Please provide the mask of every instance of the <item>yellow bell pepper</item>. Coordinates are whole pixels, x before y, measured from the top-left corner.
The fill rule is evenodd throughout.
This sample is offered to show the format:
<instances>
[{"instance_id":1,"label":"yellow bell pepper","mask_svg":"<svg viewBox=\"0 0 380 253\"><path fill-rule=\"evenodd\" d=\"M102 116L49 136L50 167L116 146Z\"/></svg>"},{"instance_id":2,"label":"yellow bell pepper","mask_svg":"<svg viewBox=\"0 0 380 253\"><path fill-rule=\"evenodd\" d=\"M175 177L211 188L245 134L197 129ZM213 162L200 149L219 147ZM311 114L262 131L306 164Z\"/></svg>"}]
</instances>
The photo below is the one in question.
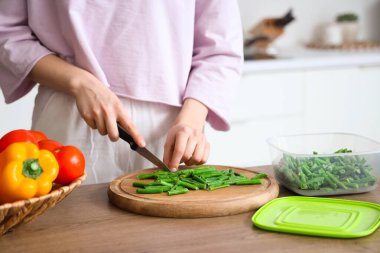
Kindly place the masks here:
<instances>
[{"instance_id":1,"label":"yellow bell pepper","mask_svg":"<svg viewBox=\"0 0 380 253\"><path fill-rule=\"evenodd\" d=\"M3 152L0 153L0 204L21 200L44 195L50 192L52 185L58 174L59 168L58 162L52 152L45 150L39 150L38 146L32 143L24 142L10 144Z\"/></svg>"}]
</instances>

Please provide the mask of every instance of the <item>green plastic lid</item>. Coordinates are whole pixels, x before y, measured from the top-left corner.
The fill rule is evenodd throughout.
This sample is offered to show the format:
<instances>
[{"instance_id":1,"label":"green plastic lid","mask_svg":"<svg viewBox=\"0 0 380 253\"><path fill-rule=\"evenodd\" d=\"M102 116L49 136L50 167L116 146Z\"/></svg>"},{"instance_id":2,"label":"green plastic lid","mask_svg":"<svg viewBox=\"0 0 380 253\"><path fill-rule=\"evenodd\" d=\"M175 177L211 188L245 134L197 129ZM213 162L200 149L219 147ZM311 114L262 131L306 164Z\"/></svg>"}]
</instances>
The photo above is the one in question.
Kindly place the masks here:
<instances>
[{"instance_id":1,"label":"green plastic lid","mask_svg":"<svg viewBox=\"0 0 380 253\"><path fill-rule=\"evenodd\" d=\"M375 203L368 202L328 198L312 197L293 196L274 199L263 206L252 216L252 222L258 227L262 229L280 232L317 236L343 238L351 238L367 236L375 231L380 224L380 205Z\"/></svg>"}]
</instances>

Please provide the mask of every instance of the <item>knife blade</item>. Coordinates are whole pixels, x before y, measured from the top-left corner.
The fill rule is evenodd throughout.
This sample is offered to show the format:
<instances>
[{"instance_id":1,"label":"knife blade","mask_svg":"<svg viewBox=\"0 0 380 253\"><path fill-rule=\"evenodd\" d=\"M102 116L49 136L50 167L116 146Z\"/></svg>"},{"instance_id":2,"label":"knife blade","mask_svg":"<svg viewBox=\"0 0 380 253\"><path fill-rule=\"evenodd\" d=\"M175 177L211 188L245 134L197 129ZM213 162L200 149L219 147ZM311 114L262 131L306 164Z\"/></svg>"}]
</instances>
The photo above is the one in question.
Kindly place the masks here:
<instances>
[{"instance_id":1,"label":"knife blade","mask_svg":"<svg viewBox=\"0 0 380 253\"><path fill-rule=\"evenodd\" d=\"M147 149L145 147L143 148L138 146L133 139L131 135L122 127L118 124L117 125L119 133L119 137L125 141L130 144L131 149L135 151L148 160L158 167L159 169L168 170L170 169L156 156Z\"/></svg>"}]
</instances>

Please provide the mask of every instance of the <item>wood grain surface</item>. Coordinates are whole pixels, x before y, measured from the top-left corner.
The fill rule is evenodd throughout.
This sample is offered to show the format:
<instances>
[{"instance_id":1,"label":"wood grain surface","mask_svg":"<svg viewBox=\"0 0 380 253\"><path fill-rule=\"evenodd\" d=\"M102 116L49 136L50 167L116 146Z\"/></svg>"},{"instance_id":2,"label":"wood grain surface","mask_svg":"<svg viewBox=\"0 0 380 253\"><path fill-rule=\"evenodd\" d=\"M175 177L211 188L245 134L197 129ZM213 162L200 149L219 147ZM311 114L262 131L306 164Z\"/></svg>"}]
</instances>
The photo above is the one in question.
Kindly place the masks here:
<instances>
[{"instance_id":1,"label":"wood grain surface","mask_svg":"<svg viewBox=\"0 0 380 253\"><path fill-rule=\"evenodd\" d=\"M166 218L145 216L127 212L116 207L109 202L107 194L109 183L80 186L61 202L33 221L19 227L12 232L0 237L0 253L24 252L33 253L52 252L56 253L83 252L99 253L108 252L159 253L163 252L168 253L216 252L221 253L239 252L280 253L367 253L380 252L380 229L368 236L360 238L348 239L323 238L265 231L253 226L251 219L254 211L235 215L211 218L185 219ZM368 201L380 204L380 187L368 193L334 196L336 198ZM259 171L273 175L273 171L270 166L253 167L252 171ZM295 194L280 186L280 197L289 196Z\"/></svg>"},{"instance_id":2,"label":"wood grain surface","mask_svg":"<svg viewBox=\"0 0 380 253\"><path fill-rule=\"evenodd\" d=\"M185 194L170 196L166 193L156 194L140 194L136 193L136 188L132 186L133 182L138 181L146 183L152 182L154 180L138 180L137 175L154 172L157 169L143 169L120 177L111 182L108 192L109 200L115 205L121 209L135 213L151 216L178 218L193 218L214 217L232 215L251 211L256 209L278 196L279 188L273 177L263 178L260 185L236 185L211 191L205 190L192 190ZM250 178L254 177L258 172L240 168L212 165L219 170L223 170L232 168L236 172Z\"/></svg>"}]
</instances>

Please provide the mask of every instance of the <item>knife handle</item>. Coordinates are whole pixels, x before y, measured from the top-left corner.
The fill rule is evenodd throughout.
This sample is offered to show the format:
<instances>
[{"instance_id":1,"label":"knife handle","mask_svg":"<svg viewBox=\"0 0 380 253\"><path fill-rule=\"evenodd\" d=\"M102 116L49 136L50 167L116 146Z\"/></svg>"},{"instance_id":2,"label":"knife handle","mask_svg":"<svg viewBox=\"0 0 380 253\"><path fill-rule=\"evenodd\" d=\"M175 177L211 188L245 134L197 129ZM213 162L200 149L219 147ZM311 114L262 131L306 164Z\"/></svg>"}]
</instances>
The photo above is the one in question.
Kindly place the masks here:
<instances>
[{"instance_id":1,"label":"knife handle","mask_svg":"<svg viewBox=\"0 0 380 253\"><path fill-rule=\"evenodd\" d=\"M124 129L118 124L117 124L119 135L120 138L129 143L130 147L131 147L131 149L135 151L136 150L138 146L135 142L133 138L128 133L125 129Z\"/></svg>"}]
</instances>

